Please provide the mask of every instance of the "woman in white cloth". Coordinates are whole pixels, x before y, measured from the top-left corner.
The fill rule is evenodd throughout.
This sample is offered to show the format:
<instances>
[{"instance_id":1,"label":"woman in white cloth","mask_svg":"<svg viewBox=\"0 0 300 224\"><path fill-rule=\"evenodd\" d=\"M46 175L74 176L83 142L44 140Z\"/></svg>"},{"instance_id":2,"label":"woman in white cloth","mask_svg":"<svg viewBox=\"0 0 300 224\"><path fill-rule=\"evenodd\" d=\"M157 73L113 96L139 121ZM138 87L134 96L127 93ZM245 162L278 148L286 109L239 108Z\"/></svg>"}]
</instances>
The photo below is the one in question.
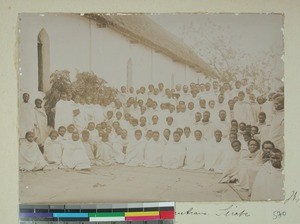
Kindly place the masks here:
<instances>
[{"instance_id":1,"label":"woman in white cloth","mask_svg":"<svg viewBox=\"0 0 300 224\"><path fill-rule=\"evenodd\" d=\"M233 183L237 181L238 167L241 155L241 142L238 140L233 140L231 143L232 150L229 151L225 156L226 165L224 167L224 171L219 183Z\"/></svg>"},{"instance_id":2,"label":"woman in white cloth","mask_svg":"<svg viewBox=\"0 0 300 224\"><path fill-rule=\"evenodd\" d=\"M281 163L283 158L281 150L274 148L276 149L271 149L270 157L270 161L266 162L260 169L257 174L253 186L251 197L251 201L260 200L284 200L284 195L283 188L284 176L282 173L283 168Z\"/></svg>"},{"instance_id":3,"label":"woman in white cloth","mask_svg":"<svg viewBox=\"0 0 300 224\"><path fill-rule=\"evenodd\" d=\"M49 164L61 165L62 159L62 153L63 153L61 141L58 138L59 135L57 131L56 130L52 130L49 135L49 137L45 140L44 147L44 156L46 160Z\"/></svg>"},{"instance_id":4,"label":"woman in white cloth","mask_svg":"<svg viewBox=\"0 0 300 224\"><path fill-rule=\"evenodd\" d=\"M86 129L81 132L82 137L81 137L83 145L84 145L86 152L86 153L88 156L90 160L92 165L96 164L95 163L95 149L96 147L94 142L92 140L91 142L90 136L90 132Z\"/></svg>"},{"instance_id":5,"label":"woman in white cloth","mask_svg":"<svg viewBox=\"0 0 300 224\"><path fill-rule=\"evenodd\" d=\"M146 145L146 140L142 138L142 131L140 130L136 130L135 133L135 139L132 139L132 141L130 141L127 147L125 158L125 165L130 166L138 166L142 165L144 157L144 152Z\"/></svg>"},{"instance_id":6,"label":"woman in white cloth","mask_svg":"<svg viewBox=\"0 0 300 224\"><path fill-rule=\"evenodd\" d=\"M19 156L19 169L22 171L33 171L40 170L44 169L47 165L47 163L44 158L37 144L34 140L35 137L33 132L27 132L25 135L25 140L21 142Z\"/></svg>"},{"instance_id":7,"label":"woman in white cloth","mask_svg":"<svg viewBox=\"0 0 300 224\"><path fill-rule=\"evenodd\" d=\"M222 133L220 130L216 130L214 134L215 138L210 141L209 142L206 148L205 153L205 169L217 172L222 174L223 170L221 166L222 162L223 162L224 156L227 150L230 149L230 142L226 139L222 138Z\"/></svg>"},{"instance_id":8,"label":"woman in white cloth","mask_svg":"<svg viewBox=\"0 0 300 224\"><path fill-rule=\"evenodd\" d=\"M183 167L186 151L185 145L186 147L186 145L184 141L180 141L181 137L180 132L179 134L176 130L173 134L173 141L169 141L164 151L162 159L162 167L169 169L177 169Z\"/></svg>"},{"instance_id":9,"label":"woman in white cloth","mask_svg":"<svg viewBox=\"0 0 300 224\"><path fill-rule=\"evenodd\" d=\"M96 163L98 165L103 165L107 166L115 164L114 152L112 143L109 141L109 137L108 133L104 132L103 132L101 136L102 138L97 143L96 160L97 160Z\"/></svg>"},{"instance_id":10,"label":"woman in white cloth","mask_svg":"<svg viewBox=\"0 0 300 224\"><path fill-rule=\"evenodd\" d=\"M183 168L184 169L190 170L199 169L204 167L204 157L205 149L207 145L206 141L203 139L202 138L202 132L199 130L195 130L194 132L194 136L195 138L187 144L187 148L186 155L185 164Z\"/></svg>"},{"instance_id":11,"label":"woman in white cloth","mask_svg":"<svg viewBox=\"0 0 300 224\"><path fill-rule=\"evenodd\" d=\"M64 141L63 145L63 149L62 164L67 168L78 170L91 169L90 165L91 163L86 153L85 147L80 139L79 133L78 133L76 129L72 134L72 140L68 140Z\"/></svg>"},{"instance_id":12,"label":"woman in white cloth","mask_svg":"<svg viewBox=\"0 0 300 224\"><path fill-rule=\"evenodd\" d=\"M129 143L128 137L127 136L128 134L126 130L124 128L121 132L121 135L117 137L118 138L114 140L113 145L114 157L117 163L121 163L122 164L126 162L124 161L127 148L127 146Z\"/></svg>"},{"instance_id":13,"label":"woman in white cloth","mask_svg":"<svg viewBox=\"0 0 300 224\"><path fill-rule=\"evenodd\" d=\"M150 138L145 148L144 163L142 164L146 167L157 167L161 166L162 160L163 149L163 145L159 140L159 133L158 131L154 131L151 140Z\"/></svg>"},{"instance_id":14,"label":"woman in white cloth","mask_svg":"<svg viewBox=\"0 0 300 224\"><path fill-rule=\"evenodd\" d=\"M256 174L256 172L251 172L249 171L254 170L262 163L261 160L261 154L260 145L258 141L254 139L251 139L248 143L248 151L243 151L241 155L241 159L239 164L238 173L238 182L236 185L243 190L248 191L252 186L253 181Z\"/></svg>"}]
</instances>

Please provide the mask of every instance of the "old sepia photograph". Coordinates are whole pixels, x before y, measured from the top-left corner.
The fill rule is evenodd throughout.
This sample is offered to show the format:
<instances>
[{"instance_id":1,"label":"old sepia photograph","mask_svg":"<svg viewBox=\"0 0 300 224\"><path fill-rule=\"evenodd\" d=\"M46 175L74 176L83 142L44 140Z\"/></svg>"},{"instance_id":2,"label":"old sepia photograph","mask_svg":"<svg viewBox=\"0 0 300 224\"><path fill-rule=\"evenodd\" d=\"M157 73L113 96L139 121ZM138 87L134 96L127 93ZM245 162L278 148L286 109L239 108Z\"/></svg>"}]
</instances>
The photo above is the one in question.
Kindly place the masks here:
<instances>
[{"instance_id":1,"label":"old sepia photograph","mask_svg":"<svg viewBox=\"0 0 300 224\"><path fill-rule=\"evenodd\" d=\"M154 202L161 201L190 202L253 201L280 201L284 199L284 111L284 61L283 28L284 18L282 14L185 13L171 14L132 14L62 13L58 14L20 13L19 18L19 181L19 203L26 204L100 203Z\"/></svg>"}]
</instances>

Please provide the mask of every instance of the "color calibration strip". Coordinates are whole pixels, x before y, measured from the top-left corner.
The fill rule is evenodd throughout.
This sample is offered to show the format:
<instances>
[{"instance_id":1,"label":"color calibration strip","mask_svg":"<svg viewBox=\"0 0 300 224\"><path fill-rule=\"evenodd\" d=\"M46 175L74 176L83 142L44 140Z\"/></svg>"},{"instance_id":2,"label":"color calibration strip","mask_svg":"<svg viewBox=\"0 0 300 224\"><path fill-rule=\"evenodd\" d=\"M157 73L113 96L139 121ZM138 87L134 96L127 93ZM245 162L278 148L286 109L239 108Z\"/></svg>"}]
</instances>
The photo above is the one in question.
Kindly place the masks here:
<instances>
[{"instance_id":1,"label":"color calibration strip","mask_svg":"<svg viewBox=\"0 0 300 224\"><path fill-rule=\"evenodd\" d=\"M141 221L170 220L174 220L174 202L161 202L157 203L143 203L121 204L103 204L97 205L93 204L75 205L20 205L19 210L19 215L20 221L77 221L86 222L84 221L93 222L130 222Z\"/></svg>"}]
</instances>

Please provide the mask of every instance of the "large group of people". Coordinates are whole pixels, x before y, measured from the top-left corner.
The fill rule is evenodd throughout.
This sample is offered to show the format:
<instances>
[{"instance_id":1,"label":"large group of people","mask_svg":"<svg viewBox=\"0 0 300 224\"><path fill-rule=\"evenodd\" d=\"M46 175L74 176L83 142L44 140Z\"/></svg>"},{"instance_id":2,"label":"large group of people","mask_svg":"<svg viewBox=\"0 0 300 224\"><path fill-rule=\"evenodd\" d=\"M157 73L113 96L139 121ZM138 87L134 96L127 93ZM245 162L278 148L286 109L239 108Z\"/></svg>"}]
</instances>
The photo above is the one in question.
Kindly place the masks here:
<instances>
[{"instance_id":1,"label":"large group of people","mask_svg":"<svg viewBox=\"0 0 300 224\"><path fill-rule=\"evenodd\" d=\"M190 170L201 169L222 174L219 183L233 183L240 191L248 191L251 200L282 199L283 176L282 172L284 149L284 92L283 87L273 92L262 92L257 90L255 83L244 79L228 83L222 83L216 80L205 83L191 83L187 85L177 84L175 88L165 88L163 83L159 83L157 87L151 84L147 87L143 86L137 89L121 87L116 98L112 100L89 96L83 97L73 94L62 92L60 98L53 110L55 114L55 126L51 128L47 126L47 118L41 99L35 99L35 107L29 102L29 93L23 93L23 99L20 105L20 126L19 130L20 138L20 170L27 171L46 169L66 168L80 170L89 169L93 166L108 166L116 164L124 164L128 166L162 167L169 169L181 169Z\"/></svg>"}]
</instances>

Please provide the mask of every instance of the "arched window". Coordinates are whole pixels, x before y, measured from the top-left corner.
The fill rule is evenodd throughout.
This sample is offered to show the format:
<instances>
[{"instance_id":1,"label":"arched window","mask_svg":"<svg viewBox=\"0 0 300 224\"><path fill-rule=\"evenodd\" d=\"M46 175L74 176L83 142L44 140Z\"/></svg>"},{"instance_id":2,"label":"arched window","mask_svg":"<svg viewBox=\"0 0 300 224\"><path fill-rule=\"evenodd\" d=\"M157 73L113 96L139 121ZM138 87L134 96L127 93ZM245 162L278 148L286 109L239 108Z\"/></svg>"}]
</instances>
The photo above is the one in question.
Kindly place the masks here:
<instances>
[{"instance_id":1,"label":"arched window","mask_svg":"<svg viewBox=\"0 0 300 224\"><path fill-rule=\"evenodd\" d=\"M127 62L127 88L128 90L131 86L132 88L133 83L133 79L132 81L133 75L133 65L132 60L130 57Z\"/></svg>"},{"instance_id":2,"label":"arched window","mask_svg":"<svg viewBox=\"0 0 300 224\"><path fill-rule=\"evenodd\" d=\"M50 85L50 62L49 41L49 37L47 33L43 28L39 33L38 35L37 42L38 70L38 91L43 91L43 92L47 91Z\"/></svg>"}]
</instances>

